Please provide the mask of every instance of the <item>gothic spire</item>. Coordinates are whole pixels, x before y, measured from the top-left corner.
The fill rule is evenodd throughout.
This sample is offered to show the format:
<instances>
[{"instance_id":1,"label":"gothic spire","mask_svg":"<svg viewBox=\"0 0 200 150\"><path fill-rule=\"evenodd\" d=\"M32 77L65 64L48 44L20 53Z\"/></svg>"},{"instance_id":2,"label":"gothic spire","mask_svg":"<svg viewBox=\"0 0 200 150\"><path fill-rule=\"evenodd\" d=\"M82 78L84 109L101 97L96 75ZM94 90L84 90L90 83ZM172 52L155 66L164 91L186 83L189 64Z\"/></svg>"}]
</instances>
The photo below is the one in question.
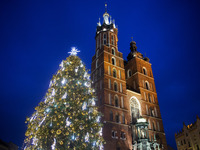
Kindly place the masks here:
<instances>
[{"instance_id":1,"label":"gothic spire","mask_svg":"<svg viewBox=\"0 0 200 150\"><path fill-rule=\"evenodd\" d=\"M103 14L104 22L105 24L109 25L110 24L109 21L109 14L107 12L107 3L105 3L105 13Z\"/></svg>"}]
</instances>

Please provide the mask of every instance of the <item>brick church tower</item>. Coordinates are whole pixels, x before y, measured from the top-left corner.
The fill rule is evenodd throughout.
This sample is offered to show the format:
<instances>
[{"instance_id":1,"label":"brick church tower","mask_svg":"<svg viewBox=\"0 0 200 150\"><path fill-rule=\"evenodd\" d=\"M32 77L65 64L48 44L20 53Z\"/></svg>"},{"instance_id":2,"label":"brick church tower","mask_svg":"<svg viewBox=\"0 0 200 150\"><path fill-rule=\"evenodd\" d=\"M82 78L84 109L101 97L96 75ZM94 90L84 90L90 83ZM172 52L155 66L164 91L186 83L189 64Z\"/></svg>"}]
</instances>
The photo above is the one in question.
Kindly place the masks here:
<instances>
[{"instance_id":1,"label":"brick church tower","mask_svg":"<svg viewBox=\"0 0 200 150\"><path fill-rule=\"evenodd\" d=\"M106 9L105 13L103 15L104 20L101 26L100 20L97 26L95 40L96 38L96 47L95 54L92 59L91 77L93 82L93 87L95 88L98 99L97 104L103 115L102 121L104 126L103 129L103 137L106 142L104 146L104 150L130 150L135 149L134 144L137 147L140 132L136 128L137 120L142 117L146 119L148 126L148 136L147 140L152 143L156 142L160 144L158 147L166 149L167 145L161 116L158 103L154 80L150 62L149 64L149 59L137 51L136 43L133 40L130 44L131 51L128 56L126 61L124 61L122 53L118 51L118 30L115 25L114 21L110 19Z\"/></svg>"}]
</instances>

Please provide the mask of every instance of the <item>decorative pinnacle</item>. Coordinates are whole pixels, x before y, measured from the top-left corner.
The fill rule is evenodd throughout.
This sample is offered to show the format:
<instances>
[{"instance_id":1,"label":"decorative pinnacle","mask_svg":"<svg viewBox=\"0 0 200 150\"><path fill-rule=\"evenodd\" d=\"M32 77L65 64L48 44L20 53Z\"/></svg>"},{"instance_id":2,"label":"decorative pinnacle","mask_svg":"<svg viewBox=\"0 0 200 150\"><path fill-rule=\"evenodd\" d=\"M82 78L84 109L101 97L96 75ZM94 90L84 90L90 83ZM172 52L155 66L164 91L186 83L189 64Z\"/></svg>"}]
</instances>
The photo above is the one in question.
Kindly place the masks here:
<instances>
[{"instance_id":1,"label":"decorative pinnacle","mask_svg":"<svg viewBox=\"0 0 200 150\"><path fill-rule=\"evenodd\" d=\"M74 47L72 47L71 52L67 52L71 54L69 55L73 55L76 56L78 52L79 52L81 51L77 51L79 50Z\"/></svg>"},{"instance_id":2,"label":"decorative pinnacle","mask_svg":"<svg viewBox=\"0 0 200 150\"><path fill-rule=\"evenodd\" d=\"M105 12L107 12L107 1L105 4Z\"/></svg>"}]
</instances>

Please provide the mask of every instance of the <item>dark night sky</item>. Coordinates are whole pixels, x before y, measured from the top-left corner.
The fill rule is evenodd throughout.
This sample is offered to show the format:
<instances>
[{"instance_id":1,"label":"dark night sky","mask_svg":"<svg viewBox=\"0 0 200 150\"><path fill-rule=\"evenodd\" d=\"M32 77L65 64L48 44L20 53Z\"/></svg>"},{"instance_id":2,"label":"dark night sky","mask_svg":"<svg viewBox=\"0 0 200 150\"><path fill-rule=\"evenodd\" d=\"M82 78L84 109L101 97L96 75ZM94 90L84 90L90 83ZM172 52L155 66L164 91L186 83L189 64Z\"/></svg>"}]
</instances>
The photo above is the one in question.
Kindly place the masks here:
<instances>
[{"instance_id":1,"label":"dark night sky","mask_svg":"<svg viewBox=\"0 0 200 150\"><path fill-rule=\"evenodd\" d=\"M104 0L61 0L57 1L49 0L27 0L0 0L0 64L1 72L0 76L1 80L0 85L0 139L8 142L12 141L21 147L24 138L24 134L26 129L25 118L33 113L34 109L42 99L48 87L51 77L56 72L61 61L67 57L72 46L75 46L82 51L78 55L90 70L91 66L91 61L95 51L95 38L96 24L104 12ZM123 1L119 0L111 1L108 0L108 12L116 21L119 31L119 50L123 53L125 59L129 51L129 45L132 36L137 43L138 51L148 56L152 64L161 112L165 129L168 144L172 145L175 149L175 144L174 133L181 129L183 121L187 124L194 122L196 118L196 114L200 115L200 109L199 88L200 83L199 76L200 72L199 61L200 52L199 48L200 38L200 0L194 0L131 0Z\"/></svg>"}]
</instances>

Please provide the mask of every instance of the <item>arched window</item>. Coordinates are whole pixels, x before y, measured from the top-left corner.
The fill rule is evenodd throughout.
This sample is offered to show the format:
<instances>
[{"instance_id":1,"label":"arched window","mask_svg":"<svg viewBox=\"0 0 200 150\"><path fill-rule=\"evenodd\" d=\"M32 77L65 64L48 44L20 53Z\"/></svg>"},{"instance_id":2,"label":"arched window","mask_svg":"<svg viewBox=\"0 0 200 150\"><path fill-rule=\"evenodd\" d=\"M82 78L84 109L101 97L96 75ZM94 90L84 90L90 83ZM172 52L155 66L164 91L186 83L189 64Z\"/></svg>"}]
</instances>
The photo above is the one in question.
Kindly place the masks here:
<instances>
[{"instance_id":1,"label":"arched window","mask_svg":"<svg viewBox=\"0 0 200 150\"><path fill-rule=\"evenodd\" d=\"M96 59L99 55L99 50L97 50L96 53Z\"/></svg>"},{"instance_id":2,"label":"arched window","mask_svg":"<svg viewBox=\"0 0 200 150\"><path fill-rule=\"evenodd\" d=\"M135 124L140 115L140 104L136 97L132 97L130 100L130 104L131 116L132 123Z\"/></svg>"},{"instance_id":3,"label":"arched window","mask_svg":"<svg viewBox=\"0 0 200 150\"><path fill-rule=\"evenodd\" d=\"M116 49L112 48L112 54L115 55L115 50Z\"/></svg>"},{"instance_id":4,"label":"arched window","mask_svg":"<svg viewBox=\"0 0 200 150\"><path fill-rule=\"evenodd\" d=\"M155 122L153 120L152 125L152 127L154 131L156 130L155 126Z\"/></svg>"},{"instance_id":5,"label":"arched window","mask_svg":"<svg viewBox=\"0 0 200 150\"><path fill-rule=\"evenodd\" d=\"M98 65L99 60L97 58L96 63L96 68L97 68L99 64Z\"/></svg>"},{"instance_id":6,"label":"arched window","mask_svg":"<svg viewBox=\"0 0 200 150\"><path fill-rule=\"evenodd\" d=\"M116 69L113 69L113 77L117 78L115 77L117 77L117 73Z\"/></svg>"},{"instance_id":7,"label":"arched window","mask_svg":"<svg viewBox=\"0 0 200 150\"><path fill-rule=\"evenodd\" d=\"M153 102L151 100L151 96L149 92L148 94L148 98L150 103Z\"/></svg>"},{"instance_id":8,"label":"arched window","mask_svg":"<svg viewBox=\"0 0 200 150\"><path fill-rule=\"evenodd\" d=\"M147 75L147 71L145 67L143 67L143 71L144 75Z\"/></svg>"},{"instance_id":9,"label":"arched window","mask_svg":"<svg viewBox=\"0 0 200 150\"><path fill-rule=\"evenodd\" d=\"M116 60L113 56L112 58L112 64L115 65L116 65Z\"/></svg>"},{"instance_id":10,"label":"arched window","mask_svg":"<svg viewBox=\"0 0 200 150\"><path fill-rule=\"evenodd\" d=\"M103 44L106 45L106 33L104 33L103 36Z\"/></svg>"},{"instance_id":11,"label":"arched window","mask_svg":"<svg viewBox=\"0 0 200 150\"><path fill-rule=\"evenodd\" d=\"M115 96L115 106L118 107L119 107L119 101L118 96Z\"/></svg>"},{"instance_id":12,"label":"arched window","mask_svg":"<svg viewBox=\"0 0 200 150\"><path fill-rule=\"evenodd\" d=\"M148 90L150 90L149 82L147 81L145 81L145 88Z\"/></svg>"},{"instance_id":13,"label":"arched window","mask_svg":"<svg viewBox=\"0 0 200 150\"><path fill-rule=\"evenodd\" d=\"M113 113L114 112L110 111L110 121L113 121Z\"/></svg>"},{"instance_id":14,"label":"arched window","mask_svg":"<svg viewBox=\"0 0 200 150\"><path fill-rule=\"evenodd\" d=\"M114 82L114 91L118 91L118 87L117 82Z\"/></svg>"},{"instance_id":15,"label":"arched window","mask_svg":"<svg viewBox=\"0 0 200 150\"><path fill-rule=\"evenodd\" d=\"M149 128L150 130L151 128L151 124L150 120L148 120Z\"/></svg>"},{"instance_id":16,"label":"arched window","mask_svg":"<svg viewBox=\"0 0 200 150\"><path fill-rule=\"evenodd\" d=\"M123 112L122 117L122 123L125 124L125 117Z\"/></svg>"},{"instance_id":17,"label":"arched window","mask_svg":"<svg viewBox=\"0 0 200 150\"><path fill-rule=\"evenodd\" d=\"M120 123L120 118L118 112L115 117L116 122L119 123Z\"/></svg>"},{"instance_id":18,"label":"arched window","mask_svg":"<svg viewBox=\"0 0 200 150\"><path fill-rule=\"evenodd\" d=\"M130 78L132 74L131 70L130 69L127 71L127 75L129 79Z\"/></svg>"}]
</instances>

